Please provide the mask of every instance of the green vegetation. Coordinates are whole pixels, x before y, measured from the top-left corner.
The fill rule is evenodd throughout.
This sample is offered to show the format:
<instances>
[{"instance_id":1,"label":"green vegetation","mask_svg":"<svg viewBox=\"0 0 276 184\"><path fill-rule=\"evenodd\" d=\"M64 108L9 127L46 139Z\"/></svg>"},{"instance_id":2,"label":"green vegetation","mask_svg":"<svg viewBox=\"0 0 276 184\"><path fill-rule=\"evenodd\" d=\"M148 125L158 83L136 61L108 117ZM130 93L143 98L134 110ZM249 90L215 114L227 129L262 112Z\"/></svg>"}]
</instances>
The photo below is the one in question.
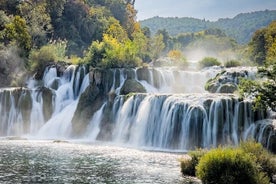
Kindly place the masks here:
<instances>
[{"instance_id":1,"label":"green vegetation","mask_svg":"<svg viewBox=\"0 0 276 184\"><path fill-rule=\"evenodd\" d=\"M252 141L246 141L248 142L243 142L240 144L240 148L246 153L252 155L250 156L255 158L259 166L259 169L263 172L272 180L273 175L276 174L276 162L275 157L268 152L260 143L256 143Z\"/></svg>"},{"instance_id":2,"label":"green vegetation","mask_svg":"<svg viewBox=\"0 0 276 184\"><path fill-rule=\"evenodd\" d=\"M199 62L199 67L202 68L214 66L220 66L221 64L216 58L210 57L206 57L204 58L200 61Z\"/></svg>"},{"instance_id":3,"label":"green vegetation","mask_svg":"<svg viewBox=\"0 0 276 184\"><path fill-rule=\"evenodd\" d=\"M218 23L227 26L235 24L230 23L232 19L221 19L215 23L203 20L188 18L170 18L169 21L182 21L187 22L186 31L172 35L170 29L173 26L165 26L169 29L157 29L151 33L150 28L140 26L135 17L137 12L134 8L134 1L122 0L43 0L39 1L33 0L26 1L10 0L1 0L0 5L0 50L2 53L6 51L16 51L15 55L18 55L26 71L34 73L41 73L48 64L54 62L64 62L76 64L85 64L95 67L111 68L120 67L132 67L143 66L150 62L158 63L160 57L166 57L170 62L165 63L166 66L177 66L181 68L186 68L188 64L186 58L189 58L188 53L202 49L210 56L214 58L219 58L220 61L237 60L243 63L248 63L249 59L244 59L245 53L250 56L252 54L251 58L258 63L264 61L259 58L272 61L275 50L275 40L268 36L274 34L274 23L270 27L262 30L253 37L250 48L244 47L240 47L236 41L229 37L228 30L216 25ZM239 15L233 19L233 21L245 21L244 17L252 17L252 23L255 19L257 13L258 19L263 20L263 24L258 24L257 27L267 23L275 13L274 11L265 11ZM212 61L202 61L202 67L206 67L214 65L219 65L221 64L213 59ZM239 66L238 62L231 61L226 63L226 67ZM165 19L157 17L153 19L158 24ZM262 37L265 41L265 51L261 49ZM265 13L267 17L262 16ZM204 53L202 57L207 56ZM194 27L196 22L197 27Z\"/></svg>"},{"instance_id":4,"label":"green vegetation","mask_svg":"<svg viewBox=\"0 0 276 184\"><path fill-rule=\"evenodd\" d=\"M169 51L167 55L170 59L172 63L172 65L174 65L178 66L182 68L186 68L188 65L188 63L182 52L179 50L173 50Z\"/></svg>"},{"instance_id":5,"label":"green vegetation","mask_svg":"<svg viewBox=\"0 0 276 184\"><path fill-rule=\"evenodd\" d=\"M201 179L203 183L210 184L214 183L218 184L231 183L237 183L260 184L269 184L269 181L267 177L266 178L263 172L259 172L257 164L254 161L251 156L240 149L224 148L218 148L212 150L204 155L200 160L200 161L196 168L196 173L197 177Z\"/></svg>"},{"instance_id":6,"label":"green vegetation","mask_svg":"<svg viewBox=\"0 0 276 184\"><path fill-rule=\"evenodd\" d=\"M263 148L261 144L253 141L247 141L241 143L239 147L231 148L221 148L211 149L210 151L202 150L197 150L193 152L187 154L191 157L187 159L180 159L181 165L181 171L184 175L195 176L195 175L202 180L203 183L254 183L258 184L265 183L269 183L269 179L272 180L272 176L276 173L276 169L275 156L271 155L267 150Z\"/></svg>"},{"instance_id":7,"label":"green vegetation","mask_svg":"<svg viewBox=\"0 0 276 184\"><path fill-rule=\"evenodd\" d=\"M242 80L239 86L241 96L244 97L253 96L255 99L255 107L264 109L268 108L272 110L272 111L276 111L276 95L275 97L276 91L276 55L275 48L276 34L275 29L276 23L274 20L268 27L258 31L255 33L250 44L251 52L251 56L254 60L254 61L262 66L258 68L258 73L261 79L262 80L257 80L253 81L249 80Z\"/></svg>"},{"instance_id":8,"label":"green vegetation","mask_svg":"<svg viewBox=\"0 0 276 184\"><path fill-rule=\"evenodd\" d=\"M176 36L182 33L194 33L202 31L207 29L214 28L218 28L224 31L226 35L234 39L239 43L245 44L249 42L254 32L259 29L266 26L276 19L276 10L264 10L266 11L261 11L249 13L243 13L238 15L231 19L227 18L228 19L220 19L216 22L212 22L204 19L204 20L197 19L184 17L185 18L168 18L156 17L141 21L142 27L148 27L154 34L163 29L166 28L170 36Z\"/></svg>"},{"instance_id":9,"label":"green vegetation","mask_svg":"<svg viewBox=\"0 0 276 184\"><path fill-rule=\"evenodd\" d=\"M196 166L198 165L199 161L203 155L204 156L207 152L207 150L198 149L198 150L188 152L188 158L184 158L180 160L180 163L181 171L183 174L184 175L192 176L196 176Z\"/></svg>"},{"instance_id":10,"label":"green vegetation","mask_svg":"<svg viewBox=\"0 0 276 184\"><path fill-rule=\"evenodd\" d=\"M250 46L251 59L256 63L260 65L261 65L265 64L266 60L267 62L271 62L276 61L276 21L274 21L267 27L259 30L255 32L255 34L253 36L249 46Z\"/></svg>"},{"instance_id":11,"label":"green vegetation","mask_svg":"<svg viewBox=\"0 0 276 184\"><path fill-rule=\"evenodd\" d=\"M231 60L227 61L224 65L226 68L237 67L242 65L239 61L235 60Z\"/></svg>"},{"instance_id":12,"label":"green vegetation","mask_svg":"<svg viewBox=\"0 0 276 184\"><path fill-rule=\"evenodd\" d=\"M65 58L66 46L66 42L62 41L58 41L42 46L41 48L36 50L34 48L30 53L29 58L30 70L33 72L37 72L42 74L46 66L50 63L61 61Z\"/></svg>"},{"instance_id":13,"label":"green vegetation","mask_svg":"<svg viewBox=\"0 0 276 184\"><path fill-rule=\"evenodd\" d=\"M0 42L1 44L0 51L13 51L7 48L13 47L17 47L27 70L40 73L49 63L59 61L77 64L82 63L88 64L95 67L135 67L141 65L142 61L150 61L152 56L149 34L146 29L141 29L139 24L136 20L136 12L133 1L125 0L62 0L58 1L52 0L43 0L39 1L33 0L26 1L8 0L2 0L0 3ZM158 55L162 52L158 50L153 52Z\"/></svg>"}]
</instances>

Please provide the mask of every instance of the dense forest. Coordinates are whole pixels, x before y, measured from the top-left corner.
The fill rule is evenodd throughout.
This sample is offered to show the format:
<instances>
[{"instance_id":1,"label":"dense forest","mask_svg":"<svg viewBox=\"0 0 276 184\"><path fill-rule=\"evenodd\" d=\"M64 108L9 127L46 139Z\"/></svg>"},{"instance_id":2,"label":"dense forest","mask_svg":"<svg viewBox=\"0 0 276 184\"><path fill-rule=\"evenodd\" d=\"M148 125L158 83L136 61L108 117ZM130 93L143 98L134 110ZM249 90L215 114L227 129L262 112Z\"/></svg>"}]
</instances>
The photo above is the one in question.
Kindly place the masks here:
<instances>
[{"instance_id":1,"label":"dense forest","mask_svg":"<svg viewBox=\"0 0 276 184\"><path fill-rule=\"evenodd\" d=\"M136 11L133 6L135 1L127 0L30 0L26 1L18 0L1 0L0 6L0 86L23 86L27 76L35 74L35 79L40 79L46 66L52 63L75 64L85 64L94 67L115 68L144 66L150 63L156 66L167 65L179 66L184 69L188 66L187 59L191 59L194 51L198 60L208 56L217 58L223 62L231 60L238 60L244 65L262 64L267 57L273 56L275 45L273 41L275 36L272 32L264 34L263 30L257 31L249 45L241 46L238 42L244 42L237 37L236 41L230 33L231 32L246 39L258 28L267 25L271 20L276 19L276 11L268 11L241 14L232 19L223 19L213 22L191 18L164 18L156 17L139 23L136 19ZM264 46L263 37L268 40L270 44ZM145 24L151 22L151 26L145 28ZM162 24L167 29L159 29ZM182 31L177 33L170 32L175 30ZM224 25L219 27L214 25ZM266 28L270 30L275 28Z\"/></svg>"},{"instance_id":2,"label":"dense forest","mask_svg":"<svg viewBox=\"0 0 276 184\"><path fill-rule=\"evenodd\" d=\"M212 28L217 28L223 30L226 34L228 36L234 39L239 43L244 44L249 42L254 32L259 29L267 26L272 21L276 19L276 10L264 10L266 11L261 11L249 13L243 13L238 15L233 18L220 19L214 22L203 19L203 20L192 18L185 17L181 18L176 17L174 18L169 18L155 17L141 21L142 27L150 27L151 32L155 33L159 30L166 29L171 36L176 36L181 33L192 33L201 31Z\"/></svg>"}]
</instances>

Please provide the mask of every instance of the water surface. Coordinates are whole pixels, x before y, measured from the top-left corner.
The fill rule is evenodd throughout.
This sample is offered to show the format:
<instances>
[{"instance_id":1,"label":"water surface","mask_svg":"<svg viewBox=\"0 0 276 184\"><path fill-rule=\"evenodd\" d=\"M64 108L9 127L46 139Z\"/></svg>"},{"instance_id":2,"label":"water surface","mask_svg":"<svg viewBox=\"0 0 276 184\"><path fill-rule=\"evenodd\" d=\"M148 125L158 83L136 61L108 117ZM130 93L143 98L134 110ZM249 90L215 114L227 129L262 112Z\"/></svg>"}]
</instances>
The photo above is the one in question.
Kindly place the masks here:
<instances>
[{"instance_id":1,"label":"water surface","mask_svg":"<svg viewBox=\"0 0 276 184\"><path fill-rule=\"evenodd\" d=\"M180 172L179 164L178 160L182 155L178 153L171 153L146 151L122 147L100 143L86 144L61 142L57 143L50 141L12 141L0 140L0 183L89 183L119 183L117 184L126 183L174 183L176 184L189 183L195 179L191 178L183 178Z\"/></svg>"}]
</instances>

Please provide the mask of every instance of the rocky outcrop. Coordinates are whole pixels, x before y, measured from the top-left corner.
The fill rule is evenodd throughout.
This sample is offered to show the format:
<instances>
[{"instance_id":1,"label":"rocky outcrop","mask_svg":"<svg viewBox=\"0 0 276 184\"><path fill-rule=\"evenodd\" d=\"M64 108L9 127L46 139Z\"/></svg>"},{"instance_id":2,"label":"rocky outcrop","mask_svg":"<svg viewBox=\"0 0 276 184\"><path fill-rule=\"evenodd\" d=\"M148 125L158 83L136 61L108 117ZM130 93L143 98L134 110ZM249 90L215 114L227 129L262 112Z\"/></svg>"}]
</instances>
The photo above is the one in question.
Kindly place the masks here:
<instances>
[{"instance_id":1,"label":"rocky outcrop","mask_svg":"<svg viewBox=\"0 0 276 184\"><path fill-rule=\"evenodd\" d=\"M205 86L205 90L206 90L212 93L233 93L238 89L238 85L240 80L240 78L245 78L254 79L256 71L254 70L250 71L243 69L236 71L234 69L231 69L223 71L222 72L216 75L217 76L208 80Z\"/></svg>"},{"instance_id":2,"label":"rocky outcrop","mask_svg":"<svg viewBox=\"0 0 276 184\"><path fill-rule=\"evenodd\" d=\"M43 101L43 105L42 109L43 109L44 120L47 121L51 118L52 115L54 110L53 103L53 98L55 95L55 94L51 89L44 87L40 87L42 88L38 88L39 93L41 93Z\"/></svg>"},{"instance_id":3,"label":"rocky outcrop","mask_svg":"<svg viewBox=\"0 0 276 184\"><path fill-rule=\"evenodd\" d=\"M141 84L137 81L133 79L127 79L124 83L121 89L120 94L122 95L126 95L130 93L146 93L146 90L142 84Z\"/></svg>"},{"instance_id":4,"label":"rocky outcrop","mask_svg":"<svg viewBox=\"0 0 276 184\"><path fill-rule=\"evenodd\" d=\"M115 71L111 70L97 69L92 68L89 73L90 83L86 90L81 94L78 105L76 110L72 121L73 131L72 133L74 137L77 137L82 135L85 131L89 123L91 118L96 111L100 109L100 108L103 104L108 98L109 91L112 87L114 81L113 80L114 75L116 75Z\"/></svg>"}]
</instances>

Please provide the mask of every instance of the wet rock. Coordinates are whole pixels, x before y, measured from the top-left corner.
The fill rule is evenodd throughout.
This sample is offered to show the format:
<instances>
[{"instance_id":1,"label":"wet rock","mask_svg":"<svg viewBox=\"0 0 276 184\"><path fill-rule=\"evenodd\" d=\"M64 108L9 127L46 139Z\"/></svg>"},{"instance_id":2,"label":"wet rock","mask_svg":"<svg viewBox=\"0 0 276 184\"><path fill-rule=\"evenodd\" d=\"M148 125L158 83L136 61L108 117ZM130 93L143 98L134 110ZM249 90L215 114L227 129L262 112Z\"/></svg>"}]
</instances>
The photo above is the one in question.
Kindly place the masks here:
<instances>
[{"instance_id":1,"label":"wet rock","mask_svg":"<svg viewBox=\"0 0 276 184\"><path fill-rule=\"evenodd\" d=\"M150 82L150 72L148 68L146 67L141 68L137 69L137 76L138 80L143 80L148 82L149 84Z\"/></svg>"},{"instance_id":2,"label":"wet rock","mask_svg":"<svg viewBox=\"0 0 276 184\"><path fill-rule=\"evenodd\" d=\"M120 94L125 95L129 94L130 93L146 93L146 90L142 84L141 84L137 81L133 79L127 79L121 89Z\"/></svg>"},{"instance_id":3,"label":"wet rock","mask_svg":"<svg viewBox=\"0 0 276 184\"><path fill-rule=\"evenodd\" d=\"M77 137L83 134L85 131L90 121L90 119L95 112L101 107L104 101L104 96L102 92L98 86L94 84L90 84L82 94L80 97L79 102L72 121L73 131L73 137Z\"/></svg>"},{"instance_id":4,"label":"wet rock","mask_svg":"<svg viewBox=\"0 0 276 184\"><path fill-rule=\"evenodd\" d=\"M53 113L54 109L53 104L53 98L54 94L52 90L48 88L44 87L42 87L38 90L40 90L42 94L40 95L42 95L43 103L43 112L45 121L48 121L51 117Z\"/></svg>"},{"instance_id":5,"label":"wet rock","mask_svg":"<svg viewBox=\"0 0 276 184\"><path fill-rule=\"evenodd\" d=\"M254 71L250 73L249 71L245 70L240 70L236 71L232 69L230 70L220 72L222 73L217 74L217 76L211 79L209 79L205 85L205 90L206 90L212 93L234 93L237 89L238 83L239 85L240 78L248 78L253 79L254 77Z\"/></svg>"},{"instance_id":6,"label":"wet rock","mask_svg":"<svg viewBox=\"0 0 276 184\"><path fill-rule=\"evenodd\" d=\"M221 93L233 93L237 90L237 86L233 83L229 83L221 85L219 89L217 90Z\"/></svg>"}]
</instances>

